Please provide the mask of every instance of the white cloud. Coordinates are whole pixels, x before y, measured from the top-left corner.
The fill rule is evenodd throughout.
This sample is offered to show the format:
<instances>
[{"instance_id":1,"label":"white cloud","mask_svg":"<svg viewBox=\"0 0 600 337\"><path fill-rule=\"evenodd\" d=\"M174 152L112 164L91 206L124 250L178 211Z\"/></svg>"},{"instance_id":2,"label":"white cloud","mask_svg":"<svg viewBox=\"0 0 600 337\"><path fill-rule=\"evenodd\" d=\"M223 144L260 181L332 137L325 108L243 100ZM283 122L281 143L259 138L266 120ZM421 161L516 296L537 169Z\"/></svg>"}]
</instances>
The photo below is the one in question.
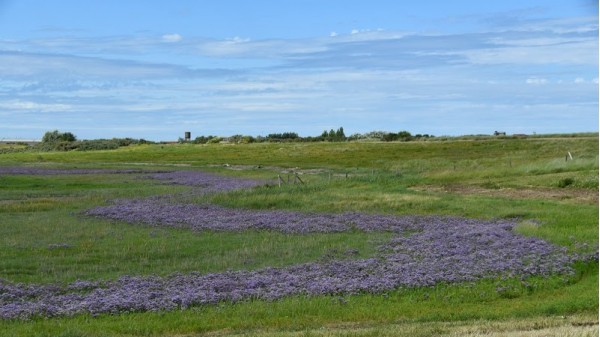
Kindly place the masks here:
<instances>
[{"instance_id":1,"label":"white cloud","mask_svg":"<svg viewBox=\"0 0 600 337\"><path fill-rule=\"evenodd\" d=\"M590 41L590 37L571 37L573 36L566 37L559 35L551 35L549 36L543 36L532 38L525 38L527 37L520 38L512 36L508 37L495 37L487 41L493 45L505 46L534 47L539 46L562 45L560 44L570 43Z\"/></svg>"},{"instance_id":2,"label":"white cloud","mask_svg":"<svg viewBox=\"0 0 600 337\"><path fill-rule=\"evenodd\" d=\"M248 38L242 38L238 36L234 36L236 37L226 39L227 42L232 43L241 43L250 42L250 39Z\"/></svg>"},{"instance_id":3,"label":"white cloud","mask_svg":"<svg viewBox=\"0 0 600 337\"><path fill-rule=\"evenodd\" d=\"M583 17L576 17L558 18L542 20L532 20L519 23L519 29L523 31L536 32L552 32L561 34L576 33L584 33L596 31L598 28L598 16L587 16Z\"/></svg>"},{"instance_id":4,"label":"white cloud","mask_svg":"<svg viewBox=\"0 0 600 337\"><path fill-rule=\"evenodd\" d=\"M123 80L128 81L145 79L166 78L183 78L193 76L202 70L195 71L182 66L125 60L99 58L95 57L84 57L68 55L30 53L0 52L0 73L5 79L30 80L48 80L52 79L66 81L82 80L87 82L98 80L105 80L112 81ZM200 75L210 75L206 73Z\"/></svg>"},{"instance_id":5,"label":"white cloud","mask_svg":"<svg viewBox=\"0 0 600 337\"><path fill-rule=\"evenodd\" d=\"M331 32L329 36L331 37L335 37L338 36L338 33L334 31L332 32Z\"/></svg>"},{"instance_id":6,"label":"white cloud","mask_svg":"<svg viewBox=\"0 0 600 337\"><path fill-rule=\"evenodd\" d=\"M237 111L257 111L268 112L266 111L275 112L281 112L294 110L296 107L293 103L265 102L257 102L247 101L245 102L236 102L224 103L221 107L225 109Z\"/></svg>"},{"instance_id":7,"label":"white cloud","mask_svg":"<svg viewBox=\"0 0 600 337\"><path fill-rule=\"evenodd\" d=\"M166 34L162 36L162 41L165 42L172 43L181 41L184 38L179 34L175 33L173 34Z\"/></svg>"},{"instance_id":8,"label":"white cloud","mask_svg":"<svg viewBox=\"0 0 600 337\"><path fill-rule=\"evenodd\" d=\"M488 49L486 48L469 50L457 53L466 56L472 63L479 64L567 64L598 65L598 40L589 38L584 40L572 42L568 44L535 45L533 46L510 46Z\"/></svg>"},{"instance_id":9,"label":"white cloud","mask_svg":"<svg viewBox=\"0 0 600 337\"><path fill-rule=\"evenodd\" d=\"M581 78L582 77L577 77L574 81L574 83L580 84L581 83L585 83L585 79Z\"/></svg>"},{"instance_id":10,"label":"white cloud","mask_svg":"<svg viewBox=\"0 0 600 337\"><path fill-rule=\"evenodd\" d=\"M66 104L52 104L38 103L29 101L15 100L0 102L0 108L3 109L17 111L22 111L45 112L60 112L73 110L71 106Z\"/></svg>"},{"instance_id":11,"label":"white cloud","mask_svg":"<svg viewBox=\"0 0 600 337\"><path fill-rule=\"evenodd\" d=\"M325 42L318 39L308 40L283 40L279 39L250 41L252 40L238 37L228 39L222 40L211 40L199 41L195 46L195 50L202 55L212 57L233 57L252 58L275 59L284 57L284 55L293 55L317 52L328 50Z\"/></svg>"},{"instance_id":12,"label":"white cloud","mask_svg":"<svg viewBox=\"0 0 600 337\"><path fill-rule=\"evenodd\" d=\"M535 85L543 85L548 83L547 79L543 78L533 77L531 77L526 80L527 85L528 84Z\"/></svg>"}]
</instances>

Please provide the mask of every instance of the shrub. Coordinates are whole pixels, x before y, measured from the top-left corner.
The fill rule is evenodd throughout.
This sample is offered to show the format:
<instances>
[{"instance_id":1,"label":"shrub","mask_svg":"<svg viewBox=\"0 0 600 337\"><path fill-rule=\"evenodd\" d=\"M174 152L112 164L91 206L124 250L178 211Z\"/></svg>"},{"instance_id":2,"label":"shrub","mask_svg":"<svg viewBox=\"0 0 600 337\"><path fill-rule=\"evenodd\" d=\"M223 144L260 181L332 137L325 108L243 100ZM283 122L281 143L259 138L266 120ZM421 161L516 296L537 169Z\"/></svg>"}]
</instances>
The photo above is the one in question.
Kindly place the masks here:
<instances>
[{"instance_id":1,"label":"shrub","mask_svg":"<svg viewBox=\"0 0 600 337\"><path fill-rule=\"evenodd\" d=\"M211 138L206 142L209 144L216 144L220 143L223 139L220 137L216 137L216 136Z\"/></svg>"},{"instance_id":2,"label":"shrub","mask_svg":"<svg viewBox=\"0 0 600 337\"><path fill-rule=\"evenodd\" d=\"M571 185L575 183L575 179L570 177L566 178L564 178L559 181L558 186L558 187L563 188L564 188Z\"/></svg>"},{"instance_id":3,"label":"shrub","mask_svg":"<svg viewBox=\"0 0 600 337\"><path fill-rule=\"evenodd\" d=\"M122 146L127 146L125 145L120 145L121 143L116 139L111 140L103 139L97 140L87 140L79 142L77 150L82 151L105 150L116 149Z\"/></svg>"}]
</instances>

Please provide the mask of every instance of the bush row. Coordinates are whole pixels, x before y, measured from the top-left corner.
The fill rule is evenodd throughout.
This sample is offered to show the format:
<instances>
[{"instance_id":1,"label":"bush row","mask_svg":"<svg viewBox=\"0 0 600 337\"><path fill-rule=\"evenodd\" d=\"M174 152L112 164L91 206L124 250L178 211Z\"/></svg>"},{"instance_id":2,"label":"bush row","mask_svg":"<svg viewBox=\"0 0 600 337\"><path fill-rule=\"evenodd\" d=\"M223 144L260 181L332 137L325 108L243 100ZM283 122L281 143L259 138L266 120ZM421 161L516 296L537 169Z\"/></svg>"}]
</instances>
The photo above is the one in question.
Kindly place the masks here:
<instances>
[{"instance_id":1,"label":"bush row","mask_svg":"<svg viewBox=\"0 0 600 337\"><path fill-rule=\"evenodd\" d=\"M127 146L134 144L141 144L152 143L143 139L121 138L106 139L86 140L77 140L75 135L69 132L62 133L57 130L45 132L40 143L33 146L33 150L44 151L69 151L76 150L81 151L104 150L116 149L120 147Z\"/></svg>"}]
</instances>

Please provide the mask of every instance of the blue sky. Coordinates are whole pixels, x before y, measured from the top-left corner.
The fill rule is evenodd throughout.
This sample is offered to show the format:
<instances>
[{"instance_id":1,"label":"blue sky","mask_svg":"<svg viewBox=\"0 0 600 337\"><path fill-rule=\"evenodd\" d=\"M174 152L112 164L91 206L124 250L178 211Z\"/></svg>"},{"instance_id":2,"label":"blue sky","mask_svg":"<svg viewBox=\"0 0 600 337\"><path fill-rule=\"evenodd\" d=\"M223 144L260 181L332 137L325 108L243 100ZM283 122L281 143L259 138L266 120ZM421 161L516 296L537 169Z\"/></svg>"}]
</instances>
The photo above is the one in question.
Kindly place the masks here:
<instances>
[{"instance_id":1,"label":"blue sky","mask_svg":"<svg viewBox=\"0 0 600 337\"><path fill-rule=\"evenodd\" d=\"M303 136L318 135L323 131L343 126L347 135L377 130L445 135L490 134L497 130L513 133L553 133L598 131L598 2L589 0L447 1L262 0L162 1L121 0L81 1L0 0L0 139L39 139L46 130L70 131L82 139L129 137L156 140L174 140L191 130L192 136L245 134L253 136L279 132L296 132Z\"/></svg>"}]
</instances>

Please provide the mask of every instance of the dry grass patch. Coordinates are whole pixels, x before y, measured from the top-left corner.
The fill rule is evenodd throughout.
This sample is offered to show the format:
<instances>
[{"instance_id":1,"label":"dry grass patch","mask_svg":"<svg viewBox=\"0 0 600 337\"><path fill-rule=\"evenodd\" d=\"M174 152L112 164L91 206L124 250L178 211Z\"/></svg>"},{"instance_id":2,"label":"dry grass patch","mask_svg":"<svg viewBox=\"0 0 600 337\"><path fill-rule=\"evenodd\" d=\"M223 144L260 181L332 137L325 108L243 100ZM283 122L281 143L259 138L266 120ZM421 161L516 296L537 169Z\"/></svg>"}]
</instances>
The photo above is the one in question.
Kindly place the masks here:
<instances>
[{"instance_id":1,"label":"dry grass patch","mask_svg":"<svg viewBox=\"0 0 600 337\"><path fill-rule=\"evenodd\" d=\"M358 210L362 210L372 208L374 204L380 209L402 209L405 205L415 203L423 203L434 202L440 199L438 196L430 195L409 194L400 192L398 193L347 193L341 192L333 195L329 202L333 209Z\"/></svg>"}]
</instances>

